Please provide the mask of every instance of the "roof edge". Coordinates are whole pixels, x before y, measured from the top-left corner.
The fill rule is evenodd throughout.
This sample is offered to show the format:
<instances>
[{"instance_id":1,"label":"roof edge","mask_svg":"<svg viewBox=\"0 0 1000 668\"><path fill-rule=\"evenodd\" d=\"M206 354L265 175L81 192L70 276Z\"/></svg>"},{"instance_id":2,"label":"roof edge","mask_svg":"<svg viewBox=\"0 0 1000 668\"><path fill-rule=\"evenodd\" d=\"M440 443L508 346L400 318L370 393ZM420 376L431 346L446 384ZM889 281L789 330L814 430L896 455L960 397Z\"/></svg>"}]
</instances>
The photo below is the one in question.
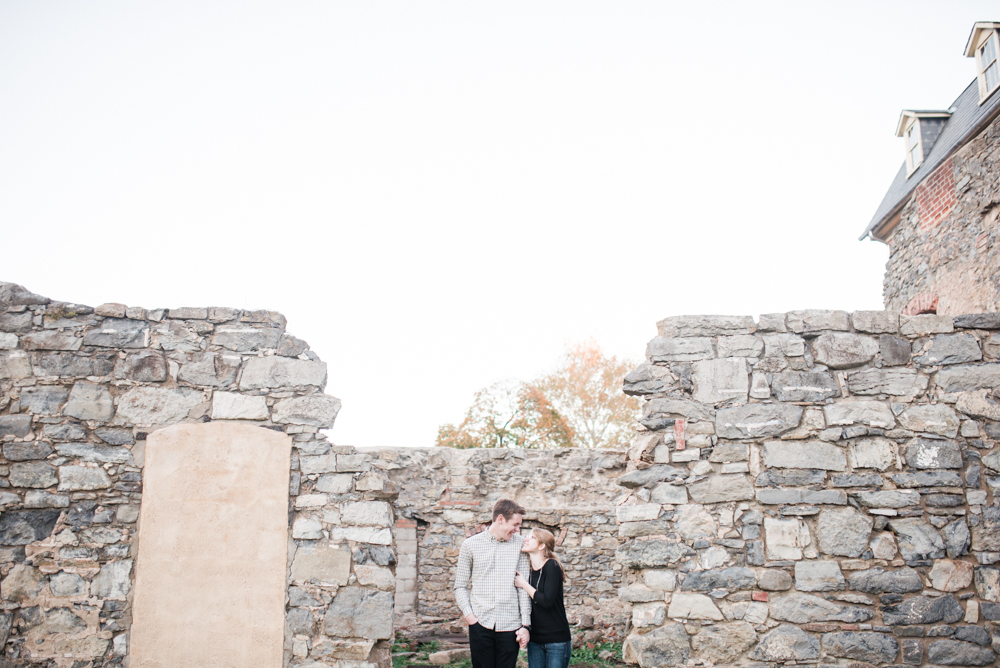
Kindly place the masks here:
<instances>
[{"instance_id":1,"label":"roof edge","mask_svg":"<svg viewBox=\"0 0 1000 668\"><path fill-rule=\"evenodd\" d=\"M977 39L979 32L983 30L995 30L1000 28L1000 23L986 21L984 22L976 22L973 27L968 38L964 53L964 57L974 57Z\"/></svg>"},{"instance_id":2,"label":"roof edge","mask_svg":"<svg viewBox=\"0 0 1000 668\"><path fill-rule=\"evenodd\" d=\"M903 137L903 130L907 119L911 117L919 119L924 118L951 118L952 112L945 110L934 111L926 110L908 110L904 109L900 115L896 130L896 137Z\"/></svg>"}]
</instances>

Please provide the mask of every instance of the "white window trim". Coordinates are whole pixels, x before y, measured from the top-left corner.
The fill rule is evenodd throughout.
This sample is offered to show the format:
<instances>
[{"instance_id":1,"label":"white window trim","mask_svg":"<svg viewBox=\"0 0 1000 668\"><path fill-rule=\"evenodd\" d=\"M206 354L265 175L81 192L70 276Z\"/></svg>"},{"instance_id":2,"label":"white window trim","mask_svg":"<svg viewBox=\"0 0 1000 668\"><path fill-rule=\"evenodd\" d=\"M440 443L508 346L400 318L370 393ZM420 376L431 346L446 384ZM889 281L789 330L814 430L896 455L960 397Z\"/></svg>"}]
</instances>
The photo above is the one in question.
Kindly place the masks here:
<instances>
[{"instance_id":1,"label":"white window trim","mask_svg":"<svg viewBox=\"0 0 1000 668\"><path fill-rule=\"evenodd\" d=\"M1000 89L1000 84L996 85L992 90L987 91L985 72L983 65L980 61L980 50L988 40L993 40L995 52L998 58L998 66L1000 66L1000 40L996 29L984 30L974 49L974 60L976 64L977 72L977 79L980 99L979 104L982 104L995 93Z\"/></svg>"},{"instance_id":2,"label":"white window trim","mask_svg":"<svg viewBox=\"0 0 1000 668\"><path fill-rule=\"evenodd\" d=\"M906 153L907 177L911 176L922 164L924 156L919 118L914 116L904 126L903 132L904 144L904 149ZM911 128L915 128L917 141L915 148L911 152L908 140L908 135Z\"/></svg>"}]
</instances>

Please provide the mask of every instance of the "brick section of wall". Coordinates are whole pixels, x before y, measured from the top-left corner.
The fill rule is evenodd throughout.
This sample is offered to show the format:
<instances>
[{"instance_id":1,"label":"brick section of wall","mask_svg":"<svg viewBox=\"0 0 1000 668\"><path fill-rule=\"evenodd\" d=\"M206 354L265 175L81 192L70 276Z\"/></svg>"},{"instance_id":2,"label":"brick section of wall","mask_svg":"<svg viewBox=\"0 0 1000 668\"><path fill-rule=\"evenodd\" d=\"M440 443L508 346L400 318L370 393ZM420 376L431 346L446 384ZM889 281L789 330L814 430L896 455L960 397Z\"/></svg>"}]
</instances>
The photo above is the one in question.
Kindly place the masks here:
<instances>
[{"instance_id":1,"label":"brick section of wall","mask_svg":"<svg viewBox=\"0 0 1000 668\"><path fill-rule=\"evenodd\" d=\"M993 123L923 182L901 212L900 221L889 241L890 252L883 285L884 304L887 309L903 311L914 297L924 292L939 297L937 313L953 315L1000 310L1000 227L997 222L1000 202L1000 120Z\"/></svg>"},{"instance_id":2,"label":"brick section of wall","mask_svg":"<svg viewBox=\"0 0 1000 668\"><path fill-rule=\"evenodd\" d=\"M949 159L939 167L916 188L915 195L920 225L920 231L926 233L939 223L949 213L956 202L954 171L952 160Z\"/></svg>"}]
</instances>

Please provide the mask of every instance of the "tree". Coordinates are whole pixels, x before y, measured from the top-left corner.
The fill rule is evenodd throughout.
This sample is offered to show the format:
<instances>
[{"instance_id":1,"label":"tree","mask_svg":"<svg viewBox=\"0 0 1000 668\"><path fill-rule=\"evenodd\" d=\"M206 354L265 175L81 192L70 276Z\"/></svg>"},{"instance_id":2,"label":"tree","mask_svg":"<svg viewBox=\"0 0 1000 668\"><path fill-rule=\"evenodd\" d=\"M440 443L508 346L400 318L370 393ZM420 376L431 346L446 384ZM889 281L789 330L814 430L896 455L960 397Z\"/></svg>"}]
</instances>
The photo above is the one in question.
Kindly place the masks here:
<instances>
[{"instance_id":1,"label":"tree","mask_svg":"<svg viewBox=\"0 0 1000 668\"><path fill-rule=\"evenodd\" d=\"M457 427L451 424L441 425L435 445L458 448L484 447L491 448L525 448L529 449L571 447L572 433L565 420L552 406L545 395L535 386L514 381L502 381L477 392L463 422Z\"/></svg>"},{"instance_id":2,"label":"tree","mask_svg":"<svg viewBox=\"0 0 1000 668\"><path fill-rule=\"evenodd\" d=\"M565 418L574 434L574 447L624 449L629 446L634 435L634 426L641 403L640 399L626 396L622 390L623 377L636 365L632 361L604 355L595 341L591 340L568 347L561 364L554 372L538 380L537 385Z\"/></svg>"},{"instance_id":3,"label":"tree","mask_svg":"<svg viewBox=\"0 0 1000 668\"><path fill-rule=\"evenodd\" d=\"M625 449L630 443L640 400L623 395L622 380L635 364L629 361L605 356L594 341L568 347L559 368L531 383L508 381L495 384L478 392L462 423L457 427L449 423L440 427L436 445L459 448L481 447L542 448L576 447Z\"/></svg>"}]
</instances>

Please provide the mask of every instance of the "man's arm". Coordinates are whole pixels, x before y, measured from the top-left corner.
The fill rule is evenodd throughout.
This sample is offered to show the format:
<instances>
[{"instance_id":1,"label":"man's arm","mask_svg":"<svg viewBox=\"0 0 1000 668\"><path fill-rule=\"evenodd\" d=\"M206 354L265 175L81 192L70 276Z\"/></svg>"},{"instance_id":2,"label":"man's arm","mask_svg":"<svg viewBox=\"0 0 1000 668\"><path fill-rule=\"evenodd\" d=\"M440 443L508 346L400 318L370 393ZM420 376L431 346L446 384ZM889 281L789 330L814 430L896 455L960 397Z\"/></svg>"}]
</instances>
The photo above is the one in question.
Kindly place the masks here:
<instances>
[{"instance_id":1,"label":"man's arm","mask_svg":"<svg viewBox=\"0 0 1000 668\"><path fill-rule=\"evenodd\" d=\"M464 617L468 620L470 616L474 617L469 594L468 587L470 581L473 561L471 549L466 539L461 545L454 587L455 598L462 612Z\"/></svg>"},{"instance_id":2,"label":"man's arm","mask_svg":"<svg viewBox=\"0 0 1000 668\"><path fill-rule=\"evenodd\" d=\"M522 626L530 627L531 623L531 598L524 589L516 588ZM530 563L526 554L521 552L518 561L518 572L523 573L530 573Z\"/></svg>"}]
</instances>

